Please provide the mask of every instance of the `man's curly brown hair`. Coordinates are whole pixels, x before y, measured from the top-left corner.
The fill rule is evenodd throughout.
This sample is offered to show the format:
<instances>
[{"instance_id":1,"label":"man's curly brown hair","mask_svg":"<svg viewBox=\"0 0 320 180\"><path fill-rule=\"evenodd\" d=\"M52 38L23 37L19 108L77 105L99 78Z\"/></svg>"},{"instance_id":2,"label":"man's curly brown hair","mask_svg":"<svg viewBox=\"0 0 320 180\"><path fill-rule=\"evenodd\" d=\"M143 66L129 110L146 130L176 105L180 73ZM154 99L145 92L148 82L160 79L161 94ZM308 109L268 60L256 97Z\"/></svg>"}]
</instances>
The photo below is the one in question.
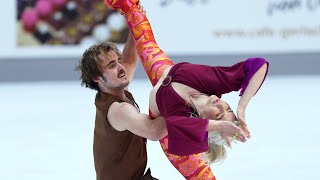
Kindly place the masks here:
<instances>
[{"instance_id":1,"label":"man's curly brown hair","mask_svg":"<svg viewBox=\"0 0 320 180\"><path fill-rule=\"evenodd\" d=\"M92 80L97 77L102 75L103 69L103 64L102 60L100 60L98 56L103 53L107 53L111 51L113 51L118 55L119 59L119 61L122 57L121 52L114 43L108 42L104 43L102 43L97 45L93 45L86 49L82 56L79 63L76 67L75 70L80 71L81 73L81 78L80 76L81 81L81 85L89 88L95 90L99 91L100 89L97 83Z\"/></svg>"}]
</instances>

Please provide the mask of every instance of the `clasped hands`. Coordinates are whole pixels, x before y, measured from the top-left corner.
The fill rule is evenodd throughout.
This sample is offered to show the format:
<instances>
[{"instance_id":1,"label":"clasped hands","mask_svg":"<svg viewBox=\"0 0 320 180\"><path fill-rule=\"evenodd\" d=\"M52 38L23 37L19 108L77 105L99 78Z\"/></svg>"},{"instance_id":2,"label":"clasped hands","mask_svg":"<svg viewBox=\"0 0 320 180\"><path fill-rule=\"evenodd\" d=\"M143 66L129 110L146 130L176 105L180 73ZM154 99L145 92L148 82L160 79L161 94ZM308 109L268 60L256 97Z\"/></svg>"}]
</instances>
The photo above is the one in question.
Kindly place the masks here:
<instances>
[{"instance_id":1,"label":"clasped hands","mask_svg":"<svg viewBox=\"0 0 320 180\"><path fill-rule=\"evenodd\" d=\"M220 120L215 123L218 123L218 132L224 140L229 147L231 148L231 141L233 140L237 140L242 142L246 142L246 140L250 138L250 132L248 129L245 117L245 108L238 106L237 111L237 121L232 122L228 121Z\"/></svg>"}]
</instances>

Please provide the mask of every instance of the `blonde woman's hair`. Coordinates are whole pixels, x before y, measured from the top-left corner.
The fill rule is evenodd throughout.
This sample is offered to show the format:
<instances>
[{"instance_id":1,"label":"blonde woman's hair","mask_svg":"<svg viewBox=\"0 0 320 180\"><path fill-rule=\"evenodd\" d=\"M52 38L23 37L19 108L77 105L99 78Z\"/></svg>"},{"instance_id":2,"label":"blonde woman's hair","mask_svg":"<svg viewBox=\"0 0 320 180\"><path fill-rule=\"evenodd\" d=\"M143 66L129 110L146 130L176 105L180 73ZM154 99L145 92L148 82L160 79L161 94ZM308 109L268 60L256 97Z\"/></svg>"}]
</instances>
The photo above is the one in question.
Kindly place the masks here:
<instances>
[{"instance_id":1,"label":"blonde woman's hair","mask_svg":"<svg viewBox=\"0 0 320 180\"><path fill-rule=\"evenodd\" d=\"M226 158L227 154L226 148L225 147L227 144L223 138L221 136L219 132L214 131L210 131L209 133L208 131L208 143L209 149L207 152L203 153L202 152L202 157L201 159L207 162L208 165L212 165L210 164L215 163L222 161ZM239 123L239 122L240 121L236 120L232 122L236 125L240 124ZM231 144L234 141L236 140L232 138L228 138Z\"/></svg>"},{"instance_id":2,"label":"blonde woman's hair","mask_svg":"<svg viewBox=\"0 0 320 180\"><path fill-rule=\"evenodd\" d=\"M206 152L202 153L201 159L207 163L208 165L212 165L211 164L223 161L226 157L227 156L227 152L224 145L219 145L214 142L209 140L208 144L209 146L209 150Z\"/></svg>"}]
</instances>

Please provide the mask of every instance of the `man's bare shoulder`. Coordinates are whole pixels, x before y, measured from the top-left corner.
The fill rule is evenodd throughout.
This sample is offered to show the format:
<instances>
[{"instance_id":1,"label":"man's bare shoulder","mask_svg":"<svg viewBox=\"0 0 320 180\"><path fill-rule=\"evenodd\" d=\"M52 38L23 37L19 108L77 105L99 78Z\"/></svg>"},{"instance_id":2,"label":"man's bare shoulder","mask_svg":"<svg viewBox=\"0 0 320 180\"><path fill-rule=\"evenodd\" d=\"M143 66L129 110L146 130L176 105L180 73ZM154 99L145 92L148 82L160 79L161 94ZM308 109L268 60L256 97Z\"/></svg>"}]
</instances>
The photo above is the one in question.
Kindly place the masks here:
<instances>
[{"instance_id":1,"label":"man's bare shoulder","mask_svg":"<svg viewBox=\"0 0 320 180\"><path fill-rule=\"evenodd\" d=\"M126 130L126 124L130 117L136 115L134 114L138 113L137 109L132 105L126 102L113 102L109 108L107 116L109 122L112 127L119 131L123 131Z\"/></svg>"}]
</instances>

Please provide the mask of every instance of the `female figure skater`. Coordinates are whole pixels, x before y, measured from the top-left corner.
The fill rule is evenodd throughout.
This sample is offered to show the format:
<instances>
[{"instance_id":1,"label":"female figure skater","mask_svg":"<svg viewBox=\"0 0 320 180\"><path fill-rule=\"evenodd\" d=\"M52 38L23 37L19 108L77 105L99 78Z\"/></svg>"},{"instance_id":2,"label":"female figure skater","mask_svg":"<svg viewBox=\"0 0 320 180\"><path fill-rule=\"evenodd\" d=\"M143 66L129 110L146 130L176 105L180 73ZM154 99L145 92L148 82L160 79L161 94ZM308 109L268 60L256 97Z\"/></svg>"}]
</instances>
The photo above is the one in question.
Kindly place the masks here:
<instances>
[{"instance_id":1,"label":"female figure skater","mask_svg":"<svg viewBox=\"0 0 320 180\"><path fill-rule=\"evenodd\" d=\"M219 136L224 140L227 145L231 146L229 137L244 142L246 138L244 134L249 138L250 134L247 128L245 117L245 110L253 95L257 92L264 80L268 69L268 64L263 58L252 58L229 67L214 67L185 63L174 64L158 46L154 38L151 27L146 17L140 9L138 0L103 0L110 8L119 10L120 13L124 15L129 28L133 34L140 59L151 82L154 87L150 94L150 116L156 117L161 114L166 120L168 132L168 136L160 140L161 146L169 160L180 173L187 179L215 179L208 164L219 160L225 158L225 149ZM236 117L228 104L219 98L224 94L233 91L237 91L241 89L239 102L237 110L238 119ZM243 131L233 123L238 120Z\"/></svg>"}]
</instances>

